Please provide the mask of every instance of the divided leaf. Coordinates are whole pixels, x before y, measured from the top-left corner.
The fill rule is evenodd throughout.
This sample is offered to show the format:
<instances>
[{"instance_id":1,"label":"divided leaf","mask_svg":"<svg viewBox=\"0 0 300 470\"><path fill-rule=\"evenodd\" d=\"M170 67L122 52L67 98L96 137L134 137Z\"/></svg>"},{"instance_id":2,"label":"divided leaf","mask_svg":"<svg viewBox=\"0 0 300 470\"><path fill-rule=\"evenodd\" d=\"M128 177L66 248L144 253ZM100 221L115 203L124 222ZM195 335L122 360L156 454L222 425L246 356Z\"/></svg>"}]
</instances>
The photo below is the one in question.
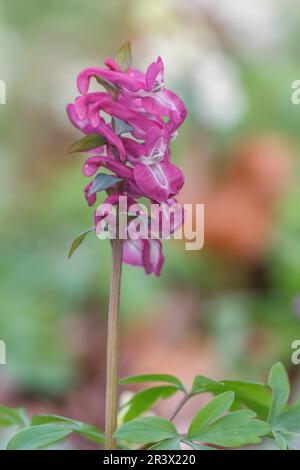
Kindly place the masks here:
<instances>
[{"instance_id":1,"label":"divided leaf","mask_svg":"<svg viewBox=\"0 0 300 470\"><path fill-rule=\"evenodd\" d=\"M167 439L156 444L149 448L149 450L181 450L180 441L178 438L175 438L171 439Z\"/></svg>"},{"instance_id":2,"label":"divided leaf","mask_svg":"<svg viewBox=\"0 0 300 470\"><path fill-rule=\"evenodd\" d=\"M216 395L229 391L233 391L235 394L235 402L241 403L250 409L256 412L259 418L266 419L268 415L271 404L272 395L269 386L263 384L251 382L226 380L217 382L202 376L196 376L192 388L192 394L195 395L199 393L210 392Z\"/></svg>"},{"instance_id":3,"label":"divided leaf","mask_svg":"<svg viewBox=\"0 0 300 470\"><path fill-rule=\"evenodd\" d=\"M232 404L234 400L234 392L225 392L212 400L197 413L193 419L189 428L188 433L188 438L191 439L198 435L201 430L202 429L210 424L214 421L219 418L229 409Z\"/></svg>"},{"instance_id":4,"label":"divided leaf","mask_svg":"<svg viewBox=\"0 0 300 470\"><path fill-rule=\"evenodd\" d=\"M118 430L114 434L114 438L125 440L131 442L137 443L158 442L167 439L177 438L179 437L175 427L172 423L160 417L147 417L143 418L138 418L134 420L128 422L121 425Z\"/></svg>"},{"instance_id":5,"label":"divided leaf","mask_svg":"<svg viewBox=\"0 0 300 470\"><path fill-rule=\"evenodd\" d=\"M193 449L196 450L216 450L215 448L203 445L197 444L192 441L186 439L185 438L183 442L185 443Z\"/></svg>"},{"instance_id":6,"label":"divided leaf","mask_svg":"<svg viewBox=\"0 0 300 470\"><path fill-rule=\"evenodd\" d=\"M57 442L65 438L72 433L72 430L63 426L59 424L45 424L43 425L31 426L20 430L11 438L7 446L7 450L33 450L42 448L48 446Z\"/></svg>"},{"instance_id":7,"label":"divided leaf","mask_svg":"<svg viewBox=\"0 0 300 470\"><path fill-rule=\"evenodd\" d=\"M276 430L292 432L296 433L300 433L300 398L294 404L288 407L288 409L284 411L277 416L272 424L272 428Z\"/></svg>"},{"instance_id":8,"label":"divided leaf","mask_svg":"<svg viewBox=\"0 0 300 470\"><path fill-rule=\"evenodd\" d=\"M13 408L0 405L0 425L5 426L16 425L20 426L24 426L28 424L28 419L25 412L23 408Z\"/></svg>"},{"instance_id":9,"label":"divided leaf","mask_svg":"<svg viewBox=\"0 0 300 470\"><path fill-rule=\"evenodd\" d=\"M69 429L74 432L75 432L88 440L99 443L103 443L104 439L104 434L96 427L82 422L59 416L53 415L33 415L31 422L31 426L43 425L46 424L61 424L65 429Z\"/></svg>"},{"instance_id":10,"label":"divided leaf","mask_svg":"<svg viewBox=\"0 0 300 470\"><path fill-rule=\"evenodd\" d=\"M280 450L288 450L288 444L286 440L280 433L274 432L273 431L273 435L275 439L276 443Z\"/></svg>"},{"instance_id":11,"label":"divided leaf","mask_svg":"<svg viewBox=\"0 0 300 470\"><path fill-rule=\"evenodd\" d=\"M268 383L271 388L273 393L271 406L268 418L268 422L273 423L276 417L282 412L286 405L289 397L290 391L290 387L288 377L285 369L283 365L279 362L272 367L269 376Z\"/></svg>"},{"instance_id":12,"label":"divided leaf","mask_svg":"<svg viewBox=\"0 0 300 470\"><path fill-rule=\"evenodd\" d=\"M33 450L43 448L64 439L74 432L91 441L99 443L103 443L104 439L103 433L96 427L78 421L55 415L33 415L30 426L22 429L15 434L10 440L7 446L7 450Z\"/></svg>"},{"instance_id":13,"label":"divided leaf","mask_svg":"<svg viewBox=\"0 0 300 470\"><path fill-rule=\"evenodd\" d=\"M275 439L276 443L280 450L298 450L296 444L295 444L299 438L296 433L283 432L279 432L273 431L273 435Z\"/></svg>"},{"instance_id":14,"label":"divided leaf","mask_svg":"<svg viewBox=\"0 0 300 470\"><path fill-rule=\"evenodd\" d=\"M124 417L124 422L134 419L149 409L157 400L169 398L177 392L178 392L178 388L174 386L159 386L157 387L149 388L136 393L125 406L130 406Z\"/></svg>"},{"instance_id":15,"label":"divided leaf","mask_svg":"<svg viewBox=\"0 0 300 470\"><path fill-rule=\"evenodd\" d=\"M144 382L164 382L174 384L178 389L185 390L185 388L181 381L176 377L172 375L166 374L144 374L140 375L128 376L119 380L119 383L122 384L143 383Z\"/></svg>"},{"instance_id":16,"label":"divided leaf","mask_svg":"<svg viewBox=\"0 0 300 470\"><path fill-rule=\"evenodd\" d=\"M189 438L195 440L224 447L239 447L248 444L257 444L261 442L261 437L264 436L270 432L270 428L268 424L262 421L253 418L256 416L254 412L245 410L240 410L228 414L194 432Z\"/></svg>"}]
</instances>

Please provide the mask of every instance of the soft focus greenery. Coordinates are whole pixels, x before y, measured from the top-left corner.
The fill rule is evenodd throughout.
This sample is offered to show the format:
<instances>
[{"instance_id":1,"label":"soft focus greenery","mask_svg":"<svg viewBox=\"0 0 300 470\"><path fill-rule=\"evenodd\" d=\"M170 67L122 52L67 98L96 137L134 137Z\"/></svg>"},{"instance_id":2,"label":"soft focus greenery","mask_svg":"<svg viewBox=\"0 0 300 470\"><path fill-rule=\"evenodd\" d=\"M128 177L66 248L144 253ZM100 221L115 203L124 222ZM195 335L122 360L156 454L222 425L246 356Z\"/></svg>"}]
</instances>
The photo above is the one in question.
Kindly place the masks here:
<instances>
[{"instance_id":1,"label":"soft focus greenery","mask_svg":"<svg viewBox=\"0 0 300 470\"><path fill-rule=\"evenodd\" d=\"M142 68L160 53L166 63L166 83L185 99L190 115L173 148L174 158L187 173L186 188L194 188L184 196L183 202L211 202L202 190L207 174L217 183L238 163L233 150L240 139L270 135L285 139L290 149L287 161L291 168L291 177L273 204L268 242L255 265L209 244L199 253L185 252L183 243L165 242L166 263L160 279L145 276L140 269L124 266L122 302L123 328L133 329L137 325L168 314L174 294L193 299L193 325L187 325L195 333L197 326L200 335L217 351L214 376L234 374L244 379L265 377L271 363L282 360L291 372L295 389L299 381L299 369L291 363L291 343L300 337L300 325L296 302L300 289L300 202L298 153L300 149L300 107L291 103L291 82L299 78L298 44L300 20L299 12L292 2L262 2L261 8L278 17L278 29L262 28L264 34L257 46L254 40L260 34L254 25L246 33L242 7L238 35L234 36L237 26L234 12L218 27L217 9L209 11L216 21L209 22L197 2L156 0L148 4L139 0L113 0L109 2L70 0L28 1L2 0L0 8L0 78L7 83L7 105L0 105L1 191L0 205L1 225L0 310L0 338L6 342L8 364L1 367L1 386L15 402L15 395L47 400L66 397L79 384L84 383L84 372L76 356L72 336L74 320L99 316L99 329L106 316L110 269L110 246L90 235L70 261L67 257L70 244L76 235L91 226L93 214L83 198L83 188L86 182L81 172L82 156L68 154L71 143L80 138L67 119L64 106L76 96L75 77L82 68L100 64L106 56L112 55L126 39L131 40L135 65ZM232 89L232 101L218 103L222 87ZM207 114L207 102L217 102L217 118ZM158 334L153 336L153 346L165 340ZM136 369L133 362L127 365L129 374ZM236 102L238 94L242 96L240 105ZM104 365L104 355L97 360ZM237 219L236 232L241 231Z\"/></svg>"}]
</instances>

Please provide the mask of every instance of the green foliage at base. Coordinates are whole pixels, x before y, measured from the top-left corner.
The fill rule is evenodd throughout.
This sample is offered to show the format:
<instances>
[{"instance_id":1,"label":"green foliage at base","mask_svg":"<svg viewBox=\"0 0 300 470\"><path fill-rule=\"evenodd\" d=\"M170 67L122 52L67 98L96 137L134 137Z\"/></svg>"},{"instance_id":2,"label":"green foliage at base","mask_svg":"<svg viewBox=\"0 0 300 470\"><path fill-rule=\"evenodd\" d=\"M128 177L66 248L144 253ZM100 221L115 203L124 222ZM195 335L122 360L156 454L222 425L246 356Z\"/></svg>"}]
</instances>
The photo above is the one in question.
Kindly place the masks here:
<instances>
[{"instance_id":1,"label":"green foliage at base","mask_svg":"<svg viewBox=\"0 0 300 470\"><path fill-rule=\"evenodd\" d=\"M300 399L289 406L290 385L284 366L279 362L272 367L267 384L238 381L215 381L199 375L195 377L192 388L189 392L178 378L167 374L155 374L126 377L120 380L123 385L146 382L161 384L137 392L121 408L120 419L121 423L114 435L121 448L145 448L155 450L179 450L182 442L195 450L216 450L222 448L238 448L244 446L261 444L263 438L269 438L282 450L295 449L295 443L300 436ZM64 417L51 415L35 415L29 420L22 408L10 408L0 405L0 426L16 426L20 429L11 437L7 445L7 450L31 450L44 448L63 440L73 433L77 433L86 439L102 445L104 441L104 434L94 426ZM196 413L185 433L180 434L173 423L174 416L183 409L186 401L201 393L210 393L214 395L211 401ZM176 413L168 420L159 416L145 415L158 400L168 398L177 393L183 394Z\"/></svg>"}]
</instances>

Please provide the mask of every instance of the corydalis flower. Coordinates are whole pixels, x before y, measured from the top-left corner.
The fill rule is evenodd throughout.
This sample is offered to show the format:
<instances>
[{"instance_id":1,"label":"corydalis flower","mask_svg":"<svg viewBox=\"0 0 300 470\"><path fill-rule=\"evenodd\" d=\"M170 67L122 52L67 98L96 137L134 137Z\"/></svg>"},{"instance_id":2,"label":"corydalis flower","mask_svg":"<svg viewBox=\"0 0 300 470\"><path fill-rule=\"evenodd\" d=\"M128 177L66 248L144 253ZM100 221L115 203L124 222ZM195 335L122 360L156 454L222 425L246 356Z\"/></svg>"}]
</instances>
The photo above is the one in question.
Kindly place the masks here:
<instances>
[{"instance_id":1,"label":"corydalis flower","mask_svg":"<svg viewBox=\"0 0 300 470\"><path fill-rule=\"evenodd\" d=\"M79 94L74 103L67 106L67 113L72 124L85 134L86 138L82 140L82 149L90 153L84 164L83 174L88 177L96 177L85 186L85 196L89 205L94 205L97 197L97 171L106 168L115 178L109 187L110 193L126 195L136 200L143 196L154 202L169 206L184 184L184 177L180 169L170 161L170 144L177 134L177 130L186 118L187 112L183 102L177 95L164 87L164 66L161 58L150 64L145 73L131 67L128 58L130 54L129 46L121 48L123 55L118 62L110 58L105 60L105 67L94 67L83 70L78 76L77 83ZM143 239L129 240L124 241L123 261L128 264L144 267L147 274L153 273L159 276L163 261L162 248L160 240ZM90 83L93 78L103 87L105 91L89 92ZM100 185L102 191L104 185Z\"/></svg>"}]
</instances>

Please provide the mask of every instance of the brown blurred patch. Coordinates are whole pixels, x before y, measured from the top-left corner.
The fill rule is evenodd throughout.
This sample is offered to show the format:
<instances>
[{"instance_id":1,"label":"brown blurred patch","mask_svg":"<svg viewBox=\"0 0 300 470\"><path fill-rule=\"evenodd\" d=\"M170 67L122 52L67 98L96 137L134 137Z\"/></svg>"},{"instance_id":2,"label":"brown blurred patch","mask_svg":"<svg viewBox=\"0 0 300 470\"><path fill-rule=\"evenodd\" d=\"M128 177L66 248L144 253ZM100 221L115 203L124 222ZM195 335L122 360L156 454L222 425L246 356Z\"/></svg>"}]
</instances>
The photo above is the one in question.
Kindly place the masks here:
<instances>
[{"instance_id":1,"label":"brown blurred patch","mask_svg":"<svg viewBox=\"0 0 300 470\"><path fill-rule=\"evenodd\" d=\"M219 179L207 165L199 164L199 160L202 156L197 155L197 159L192 160L188 169L190 187L184 198L188 202L192 201L205 202L205 247L225 254L249 263L257 263L265 253L269 243L273 224L276 218L276 206L287 189L291 174L292 166L292 153L288 144L284 139L274 135L248 138L236 146L232 153L229 166ZM205 180L204 190L199 186L198 179L199 170L201 173L201 180ZM204 154L204 161L208 160Z\"/></svg>"}]
</instances>

